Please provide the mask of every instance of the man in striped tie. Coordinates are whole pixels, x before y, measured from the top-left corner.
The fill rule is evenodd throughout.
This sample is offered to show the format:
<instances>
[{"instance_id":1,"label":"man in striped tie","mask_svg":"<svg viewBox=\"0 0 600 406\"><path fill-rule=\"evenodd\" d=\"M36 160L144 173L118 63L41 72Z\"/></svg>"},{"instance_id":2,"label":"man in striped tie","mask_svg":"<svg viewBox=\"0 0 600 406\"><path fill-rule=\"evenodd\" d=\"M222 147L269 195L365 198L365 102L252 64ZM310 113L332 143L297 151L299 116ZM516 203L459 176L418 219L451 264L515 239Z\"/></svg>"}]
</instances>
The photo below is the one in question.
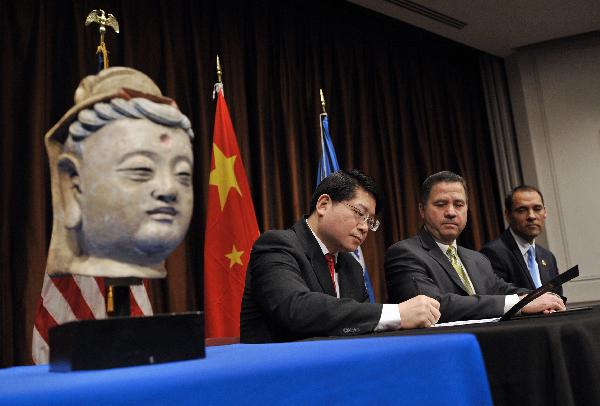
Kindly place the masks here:
<instances>
[{"instance_id":1,"label":"man in striped tie","mask_svg":"<svg viewBox=\"0 0 600 406\"><path fill-rule=\"evenodd\" d=\"M462 177L449 171L443 171L430 176L423 182L419 210L424 225L417 235L392 245L385 254L385 270L389 300L400 301L422 294L439 299L442 322L499 317L509 310L525 294L530 291L506 282L495 274L489 261L484 255L457 245L457 240L467 223L468 198L466 182ZM526 313L553 312L566 309L561 297L551 293L546 293L525 306L522 311Z\"/></svg>"}]
</instances>

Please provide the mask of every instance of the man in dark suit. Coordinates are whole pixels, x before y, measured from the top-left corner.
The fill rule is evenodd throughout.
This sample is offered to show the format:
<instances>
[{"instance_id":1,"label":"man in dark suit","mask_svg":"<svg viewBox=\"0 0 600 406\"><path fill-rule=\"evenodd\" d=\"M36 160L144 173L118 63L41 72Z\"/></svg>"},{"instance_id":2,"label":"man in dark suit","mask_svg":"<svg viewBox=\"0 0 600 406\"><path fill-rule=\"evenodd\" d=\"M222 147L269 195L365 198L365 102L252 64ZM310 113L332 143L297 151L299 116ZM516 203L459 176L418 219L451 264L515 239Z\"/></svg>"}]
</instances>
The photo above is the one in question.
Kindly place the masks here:
<instances>
[{"instance_id":1,"label":"man in dark suit","mask_svg":"<svg viewBox=\"0 0 600 406\"><path fill-rule=\"evenodd\" d=\"M290 341L317 336L343 336L403 328L429 327L439 319L439 303L431 298L421 296L399 304L369 304L361 267L351 254L365 239L369 230L375 231L380 224L375 215L378 197L378 191L372 179L357 170L335 172L321 182L313 195L309 215L289 229L264 232L254 244L248 268L240 318L241 341L250 343Z\"/></svg>"},{"instance_id":2,"label":"man in dark suit","mask_svg":"<svg viewBox=\"0 0 600 406\"><path fill-rule=\"evenodd\" d=\"M522 185L515 188L505 197L505 216L509 226L499 238L488 243L481 249L481 253L488 257L496 274L506 281L523 288L534 289L557 276L558 272L556 260L553 254L543 247L536 243L535 239L543 230L547 214L542 193L536 187ZM562 295L562 287L557 287L554 292Z\"/></svg>"},{"instance_id":3,"label":"man in dark suit","mask_svg":"<svg viewBox=\"0 0 600 406\"><path fill-rule=\"evenodd\" d=\"M385 262L385 270L389 299L393 301L405 300L420 294L436 298L440 302L441 322L499 317L511 308L527 290L505 282L494 273L488 259L480 253L458 246L456 240L466 225L468 205L467 194L467 186L463 178L449 171L443 171L430 176L423 183L419 211L425 225L416 236L399 242L391 246L386 253ZM564 303L557 295L547 293L534 300L522 309L524 313L552 312L565 309Z\"/></svg>"}]
</instances>

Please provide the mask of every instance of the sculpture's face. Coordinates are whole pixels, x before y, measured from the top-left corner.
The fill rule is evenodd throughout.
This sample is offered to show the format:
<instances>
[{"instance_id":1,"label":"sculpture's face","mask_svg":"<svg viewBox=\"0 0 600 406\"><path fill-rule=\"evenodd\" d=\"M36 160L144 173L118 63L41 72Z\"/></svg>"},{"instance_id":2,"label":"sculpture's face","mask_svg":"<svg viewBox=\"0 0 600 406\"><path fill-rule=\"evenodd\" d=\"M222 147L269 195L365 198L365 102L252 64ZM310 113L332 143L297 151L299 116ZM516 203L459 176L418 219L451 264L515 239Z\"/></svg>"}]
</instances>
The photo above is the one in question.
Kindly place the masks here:
<instances>
[{"instance_id":1,"label":"sculpture's face","mask_svg":"<svg viewBox=\"0 0 600 406\"><path fill-rule=\"evenodd\" d=\"M144 119L121 119L108 124L82 142L81 164L79 170L79 204L81 211L81 227L79 231L80 246L85 254L138 264L153 264L164 260L185 236L191 218L193 203L192 176L193 158L190 139L182 129L166 127Z\"/></svg>"}]
</instances>

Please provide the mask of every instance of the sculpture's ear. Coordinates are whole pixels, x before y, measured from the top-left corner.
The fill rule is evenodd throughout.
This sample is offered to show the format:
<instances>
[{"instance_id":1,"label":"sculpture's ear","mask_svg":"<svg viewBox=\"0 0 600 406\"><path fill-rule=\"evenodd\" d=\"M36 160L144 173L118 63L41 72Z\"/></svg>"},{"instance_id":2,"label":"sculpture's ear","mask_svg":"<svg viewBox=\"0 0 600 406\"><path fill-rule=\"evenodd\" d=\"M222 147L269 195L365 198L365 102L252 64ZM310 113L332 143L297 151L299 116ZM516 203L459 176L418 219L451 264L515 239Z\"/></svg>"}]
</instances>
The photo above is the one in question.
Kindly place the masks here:
<instances>
[{"instance_id":1,"label":"sculpture's ear","mask_svg":"<svg viewBox=\"0 0 600 406\"><path fill-rule=\"evenodd\" d=\"M58 166L60 190L64 207L64 223L66 228L71 229L78 228L81 224L81 208L80 204L81 198L81 190L79 173L80 167L80 163L78 158L69 153L62 153L58 159Z\"/></svg>"}]
</instances>

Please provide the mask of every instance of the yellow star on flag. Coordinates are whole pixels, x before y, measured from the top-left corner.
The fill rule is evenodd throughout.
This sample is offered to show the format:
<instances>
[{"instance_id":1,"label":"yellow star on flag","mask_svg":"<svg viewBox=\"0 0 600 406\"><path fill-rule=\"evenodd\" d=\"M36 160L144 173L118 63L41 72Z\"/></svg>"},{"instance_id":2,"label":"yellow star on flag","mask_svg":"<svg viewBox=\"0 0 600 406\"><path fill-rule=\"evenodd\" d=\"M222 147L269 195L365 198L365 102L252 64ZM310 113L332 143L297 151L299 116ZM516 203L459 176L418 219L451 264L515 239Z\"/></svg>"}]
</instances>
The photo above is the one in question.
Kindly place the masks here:
<instances>
[{"instance_id":1,"label":"yellow star on flag","mask_svg":"<svg viewBox=\"0 0 600 406\"><path fill-rule=\"evenodd\" d=\"M221 211L223 211L230 189L235 189L241 196L242 194L238 184L234 169L235 161L237 157L236 154L227 158L214 142L213 144L215 167L210 173L209 184L217 186L219 195Z\"/></svg>"},{"instance_id":2,"label":"yellow star on flag","mask_svg":"<svg viewBox=\"0 0 600 406\"><path fill-rule=\"evenodd\" d=\"M224 256L230 260L230 269L232 268L234 264L244 265L243 264L241 258L242 254L244 254L244 251L237 251L235 244L234 244L232 248L232 252Z\"/></svg>"}]
</instances>

